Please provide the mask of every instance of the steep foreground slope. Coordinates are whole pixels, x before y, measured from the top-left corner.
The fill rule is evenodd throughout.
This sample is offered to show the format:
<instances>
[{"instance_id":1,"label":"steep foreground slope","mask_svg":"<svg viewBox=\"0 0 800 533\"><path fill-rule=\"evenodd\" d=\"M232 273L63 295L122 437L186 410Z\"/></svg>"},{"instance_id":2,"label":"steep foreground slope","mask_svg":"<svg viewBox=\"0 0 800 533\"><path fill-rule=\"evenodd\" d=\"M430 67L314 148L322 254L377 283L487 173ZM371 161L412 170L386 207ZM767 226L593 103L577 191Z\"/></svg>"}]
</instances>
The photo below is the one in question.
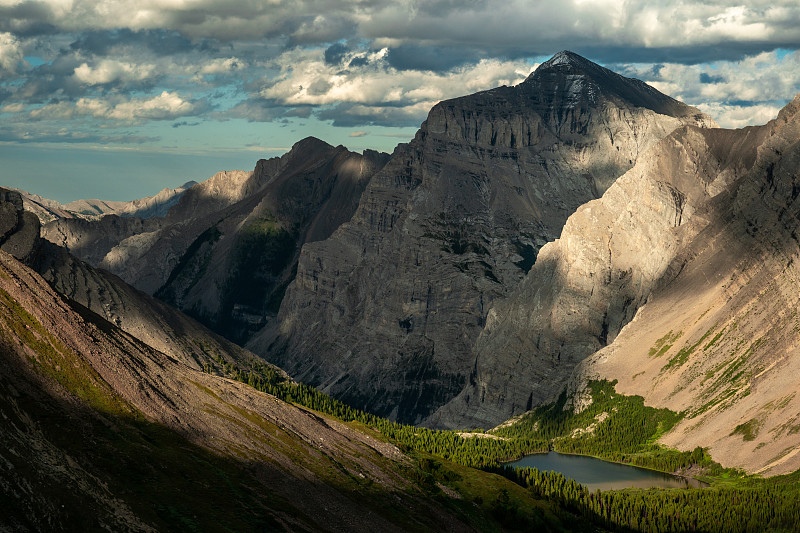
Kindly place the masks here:
<instances>
[{"instance_id":1,"label":"steep foreground slope","mask_svg":"<svg viewBox=\"0 0 800 533\"><path fill-rule=\"evenodd\" d=\"M5 252L0 252L0 507L0 531L156 531L177 530L228 531L393 531L408 530L469 531L475 527L496 529L494 518L450 489L436 497L420 488L415 463L376 433L369 434L331 418L283 402L246 385L195 371L139 342L81 306L66 302L40 277ZM476 470L478 486L490 486L527 500L541 527L560 528L558 520L513 484Z\"/></svg>"},{"instance_id":2,"label":"steep foreground slope","mask_svg":"<svg viewBox=\"0 0 800 533\"><path fill-rule=\"evenodd\" d=\"M463 389L474 367L473 346L485 323L489 308L518 284L535 261L540 247L557 237L565 220L580 205L599 196L653 144L683 124L713 125L708 117L636 80L625 78L569 52L561 52L539 67L525 82L436 104L411 144L399 146L387 166L372 178L351 221L342 226L329 239L304 246L295 279L288 289L275 326L269 324L247 347L285 368L289 373L355 405L398 420L419 423Z\"/></svg>"},{"instance_id":3,"label":"steep foreground slope","mask_svg":"<svg viewBox=\"0 0 800 533\"><path fill-rule=\"evenodd\" d=\"M796 259L800 251L797 240L800 142L800 98L794 100L768 125L733 131L684 128L664 139L600 198L581 207L568 221L560 238L542 249L537 263L512 296L494 307L477 344L475 374L463 393L440 413L445 420L458 420L463 424L491 425L539 404L555 400L575 367L584 360L571 391L580 392L588 378L619 380L618 392L643 396L648 403L687 415L662 441L683 450L706 445L722 464L773 474L793 471L800 467L799 404L794 376L799 335Z\"/></svg>"}]
</instances>

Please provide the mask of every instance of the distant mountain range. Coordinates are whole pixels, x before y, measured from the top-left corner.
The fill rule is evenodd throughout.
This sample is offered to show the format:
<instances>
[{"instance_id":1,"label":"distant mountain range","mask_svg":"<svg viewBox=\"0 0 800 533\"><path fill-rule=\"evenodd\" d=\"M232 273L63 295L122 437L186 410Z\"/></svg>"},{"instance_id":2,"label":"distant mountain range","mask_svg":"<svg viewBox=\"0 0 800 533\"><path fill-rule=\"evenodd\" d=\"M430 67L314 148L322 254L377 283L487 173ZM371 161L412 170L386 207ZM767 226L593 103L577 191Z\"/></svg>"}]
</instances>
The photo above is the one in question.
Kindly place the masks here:
<instances>
[{"instance_id":1,"label":"distant mountain range","mask_svg":"<svg viewBox=\"0 0 800 533\"><path fill-rule=\"evenodd\" d=\"M175 189L165 188L154 196L132 201L107 201L96 199L74 201L66 204L62 204L22 190L14 189L22 194L25 209L37 215L43 223L63 218L77 218L93 220L112 214L127 217L138 217L142 218L163 217L178 200L183 192L198 183L190 181Z\"/></svg>"},{"instance_id":2,"label":"distant mountain range","mask_svg":"<svg viewBox=\"0 0 800 533\"><path fill-rule=\"evenodd\" d=\"M794 381L800 325L797 313L800 128L797 98L766 126L721 130L711 118L637 80L626 78L567 51L558 53L516 87L502 87L437 104L410 143L399 145L391 155L368 151L361 155L308 137L282 157L259 161L252 172L222 172L206 181L163 192L135 208L91 202L92 208L68 208L27 194L24 205L41 219L43 243L32 244L20 237L2 244L42 275L55 289L150 345L197 369L223 352L230 362L260 357L349 404L397 421L442 428L491 427L569 392L571 405L580 408L589 379L616 380L618 392L642 395L647 403L687 414L661 441L681 450L703 445L721 463L771 475L800 469L800 402ZM176 342L183 331L204 331L200 322L228 340L204 333L215 348L203 353L204 341ZM19 228L36 226L30 215L21 215Z\"/></svg>"}]
</instances>

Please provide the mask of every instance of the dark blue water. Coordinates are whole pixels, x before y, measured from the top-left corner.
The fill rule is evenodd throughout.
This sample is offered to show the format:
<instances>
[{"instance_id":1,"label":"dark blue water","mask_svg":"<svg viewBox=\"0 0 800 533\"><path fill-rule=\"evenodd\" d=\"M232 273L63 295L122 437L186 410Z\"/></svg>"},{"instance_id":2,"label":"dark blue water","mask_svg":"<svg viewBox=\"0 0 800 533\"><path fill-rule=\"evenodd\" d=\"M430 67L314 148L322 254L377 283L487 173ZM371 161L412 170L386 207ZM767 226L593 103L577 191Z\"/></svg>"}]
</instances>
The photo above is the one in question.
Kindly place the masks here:
<instances>
[{"instance_id":1,"label":"dark blue water","mask_svg":"<svg viewBox=\"0 0 800 533\"><path fill-rule=\"evenodd\" d=\"M684 478L628 465L609 462L586 456L560 454L556 452L530 455L508 464L517 467L528 467L535 468L541 471L556 471L585 485L592 491L599 490L613 490L627 488L652 488L656 487L667 488L696 488L706 485L696 480Z\"/></svg>"}]
</instances>

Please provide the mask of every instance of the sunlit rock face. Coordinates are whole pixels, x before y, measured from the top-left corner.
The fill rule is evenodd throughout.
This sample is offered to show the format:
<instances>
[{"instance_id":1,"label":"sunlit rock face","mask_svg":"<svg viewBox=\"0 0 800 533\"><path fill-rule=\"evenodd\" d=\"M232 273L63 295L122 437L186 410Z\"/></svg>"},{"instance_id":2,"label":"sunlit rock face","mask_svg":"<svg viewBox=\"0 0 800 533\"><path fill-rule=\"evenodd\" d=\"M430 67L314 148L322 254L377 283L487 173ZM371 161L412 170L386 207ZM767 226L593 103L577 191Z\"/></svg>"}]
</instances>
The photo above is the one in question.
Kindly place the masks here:
<instances>
[{"instance_id":1,"label":"sunlit rock face","mask_svg":"<svg viewBox=\"0 0 800 533\"><path fill-rule=\"evenodd\" d=\"M741 142L728 145L729 130L681 127L640 158L635 167L617 180L601 198L581 206L567 221L559 239L541 249L536 265L508 297L493 307L475 348L475 371L461 395L433 417L448 424L490 426L553 399L562 391L576 363L612 342L624 326L631 321L657 285L670 275L670 266L683 241L704 216L701 211L711 199L723 193L754 163L754 143L764 136L754 130L744 135Z\"/></svg>"},{"instance_id":2,"label":"sunlit rock face","mask_svg":"<svg viewBox=\"0 0 800 533\"><path fill-rule=\"evenodd\" d=\"M600 196L653 145L683 124L714 125L707 116L654 90L642 82L625 78L571 53L563 51L539 67L528 79L516 87L503 87L436 104L411 144L398 146L390 162L370 182L351 221L338 229L329 239L305 245L299 258L296 281L289 286L276 324L267 328L247 346L282 366L298 379L310 382L355 405L401 421L419 423L456 396L475 378L476 362L473 349L495 302L508 296L535 264L540 247L558 237L568 216L580 206ZM449 426L449 417L439 417L433 423Z\"/></svg>"},{"instance_id":3,"label":"sunlit rock face","mask_svg":"<svg viewBox=\"0 0 800 533\"><path fill-rule=\"evenodd\" d=\"M797 376L800 371L800 320L798 316L800 260L800 96L796 98L765 126L723 132L707 137L710 150L699 155L722 162L737 177L696 212L692 220L675 231L677 245L671 262L638 314L609 345L578 365L569 388L579 392L588 379L617 380L617 392L642 395L647 404L686 413L684 419L660 442L685 451L699 445L709 448L713 457L722 464L765 475L786 474L800 469L800 398L797 393ZM710 182L714 173L704 175Z\"/></svg>"}]
</instances>

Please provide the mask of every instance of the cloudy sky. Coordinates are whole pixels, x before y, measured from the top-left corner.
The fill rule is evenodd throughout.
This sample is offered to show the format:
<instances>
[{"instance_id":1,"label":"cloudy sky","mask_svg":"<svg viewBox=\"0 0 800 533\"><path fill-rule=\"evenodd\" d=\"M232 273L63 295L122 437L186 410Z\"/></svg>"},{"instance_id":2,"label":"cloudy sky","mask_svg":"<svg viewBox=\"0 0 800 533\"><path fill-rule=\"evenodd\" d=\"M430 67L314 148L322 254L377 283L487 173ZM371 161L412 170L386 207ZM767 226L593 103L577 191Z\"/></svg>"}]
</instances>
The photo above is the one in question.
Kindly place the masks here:
<instances>
[{"instance_id":1,"label":"cloudy sky","mask_svg":"<svg viewBox=\"0 0 800 533\"><path fill-rule=\"evenodd\" d=\"M0 185L19 187L61 201L92 197L116 200L137 198L227 169L252 169L257 159L282 154L297 140L310 135L360 151L369 148L387 151L411 138L432 105L441 100L523 80L542 61L561 49L570 49L619 72L645 80L663 92L709 112L724 128L765 123L800 90L800 4L795 0L750 0L746 6L723 0L564 0L560 2L523 0L0 0Z\"/></svg>"}]
</instances>

